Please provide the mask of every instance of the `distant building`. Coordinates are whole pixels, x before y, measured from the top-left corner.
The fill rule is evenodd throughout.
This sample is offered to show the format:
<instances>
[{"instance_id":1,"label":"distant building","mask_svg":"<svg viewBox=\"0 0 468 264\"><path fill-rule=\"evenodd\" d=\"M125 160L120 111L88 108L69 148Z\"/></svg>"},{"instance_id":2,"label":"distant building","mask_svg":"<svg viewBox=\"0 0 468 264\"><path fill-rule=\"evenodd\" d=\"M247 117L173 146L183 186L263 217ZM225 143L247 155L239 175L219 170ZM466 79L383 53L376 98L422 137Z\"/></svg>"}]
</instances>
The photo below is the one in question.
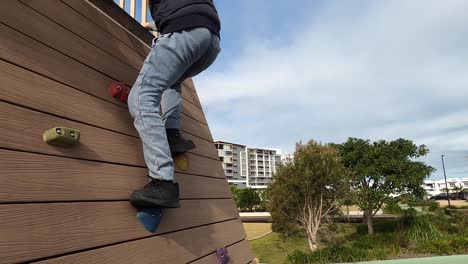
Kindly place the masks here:
<instances>
[{"instance_id":1,"label":"distant building","mask_svg":"<svg viewBox=\"0 0 468 264\"><path fill-rule=\"evenodd\" d=\"M244 145L223 141L216 141L215 145L229 184L242 188L248 187L258 189L264 189L273 179L273 175L276 171L276 167L281 161L281 156L278 150L266 148L258 148L248 147Z\"/></svg>"},{"instance_id":2,"label":"distant building","mask_svg":"<svg viewBox=\"0 0 468 264\"><path fill-rule=\"evenodd\" d=\"M294 154L286 154L285 156L284 154L281 158L281 161L284 162L288 160L288 159L292 159L294 158Z\"/></svg>"},{"instance_id":3,"label":"distant building","mask_svg":"<svg viewBox=\"0 0 468 264\"><path fill-rule=\"evenodd\" d=\"M427 192L431 196L440 194L441 193L445 193L446 184L444 179L440 180L425 180L423 186L423 187ZM453 188L458 187L467 188L468 190L468 178L450 178L447 181L449 193Z\"/></svg>"}]
</instances>

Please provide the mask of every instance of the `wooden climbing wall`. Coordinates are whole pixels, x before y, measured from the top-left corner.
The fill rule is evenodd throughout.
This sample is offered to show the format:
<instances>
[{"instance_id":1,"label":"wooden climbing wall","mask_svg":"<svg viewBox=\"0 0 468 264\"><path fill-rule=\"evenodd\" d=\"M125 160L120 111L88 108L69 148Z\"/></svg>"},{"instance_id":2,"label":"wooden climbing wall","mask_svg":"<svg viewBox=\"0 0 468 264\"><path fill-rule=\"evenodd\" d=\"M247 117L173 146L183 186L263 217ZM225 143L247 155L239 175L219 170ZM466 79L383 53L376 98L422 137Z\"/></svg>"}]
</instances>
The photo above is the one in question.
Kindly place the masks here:
<instances>
[{"instance_id":1,"label":"wooden climbing wall","mask_svg":"<svg viewBox=\"0 0 468 264\"><path fill-rule=\"evenodd\" d=\"M254 259L215 149L210 131L193 83L189 79L184 83L182 129L184 137L194 141L198 147L189 153L191 168L185 172L177 171L176 178L181 187L181 209L167 209L157 234L148 233L137 220L128 199L132 191L142 187L147 181L141 143L126 106L109 97L107 87L113 81L122 81L131 87L148 52L151 35L144 32L140 26L111 1L59 0L1 0L0 5L0 263L198 263L216 263L215 249L226 246L231 253L232 263L252 263ZM42 132L57 125L80 129L81 133L81 144L71 149L56 148L42 143Z\"/></svg>"}]
</instances>

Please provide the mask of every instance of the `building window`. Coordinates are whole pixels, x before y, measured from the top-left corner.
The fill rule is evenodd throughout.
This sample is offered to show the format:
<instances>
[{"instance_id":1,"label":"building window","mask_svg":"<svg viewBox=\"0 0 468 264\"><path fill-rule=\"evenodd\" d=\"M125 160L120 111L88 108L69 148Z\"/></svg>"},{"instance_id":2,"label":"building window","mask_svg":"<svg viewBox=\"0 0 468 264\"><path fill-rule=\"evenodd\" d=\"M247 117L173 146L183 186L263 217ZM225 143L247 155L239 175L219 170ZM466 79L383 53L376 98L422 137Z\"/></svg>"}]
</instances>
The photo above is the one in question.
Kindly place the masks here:
<instances>
[{"instance_id":1,"label":"building window","mask_svg":"<svg viewBox=\"0 0 468 264\"><path fill-rule=\"evenodd\" d=\"M455 183L449 183L450 187L455 187Z\"/></svg>"},{"instance_id":2,"label":"building window","mask_svg":"<svg viewBox=\"0 0 468 264\"><path fill-rule=\"evenodd\" d=\"M220 157L220 161L223 162L224 162L224 157Z\"/></svg>"}]
</instances>

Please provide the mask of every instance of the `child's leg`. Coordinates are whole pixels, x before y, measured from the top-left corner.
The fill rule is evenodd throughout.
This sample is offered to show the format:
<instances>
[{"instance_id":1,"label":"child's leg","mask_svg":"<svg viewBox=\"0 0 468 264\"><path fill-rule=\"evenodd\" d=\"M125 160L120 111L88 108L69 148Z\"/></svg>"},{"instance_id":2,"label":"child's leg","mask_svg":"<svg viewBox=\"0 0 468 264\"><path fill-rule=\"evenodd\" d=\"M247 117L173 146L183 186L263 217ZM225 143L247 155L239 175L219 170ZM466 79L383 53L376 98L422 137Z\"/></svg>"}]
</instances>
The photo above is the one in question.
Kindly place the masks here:
<instances>
[{"instance_id":1,"label":"child's leg","mask_svg":"<svg viewBox=\"0 0 468 264\"><path fill-rule=\"evenodd\" d=\"M133 87L129 96L128 103L130 112L134 120L134 125L138 132L143 143L144 155L146 163L149 169L149 176L153 178L167 180L174 180L174 167L167 139L165 125L161 119L160 110L161 99L164 92L178 82L190 66L201 58L211 46L212 38L211 31L201 28L199 29L168 34L160 37L146 59L139 75ZM178 103L166 104L167 108L171 108L176 104L180 108L180 99L178 99ZM178 115L180 120L180 109Z\"/></svg>"}]
</instances>

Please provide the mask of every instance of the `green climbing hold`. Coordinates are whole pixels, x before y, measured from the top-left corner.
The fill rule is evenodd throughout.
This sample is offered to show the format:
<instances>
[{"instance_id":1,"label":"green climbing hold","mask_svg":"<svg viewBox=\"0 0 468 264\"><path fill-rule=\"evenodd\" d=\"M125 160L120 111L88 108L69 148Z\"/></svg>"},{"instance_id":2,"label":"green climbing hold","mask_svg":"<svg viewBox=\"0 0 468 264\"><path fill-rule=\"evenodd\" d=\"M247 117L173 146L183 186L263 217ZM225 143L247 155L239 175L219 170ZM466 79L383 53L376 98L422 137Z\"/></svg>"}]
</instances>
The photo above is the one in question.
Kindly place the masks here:
<instances>
[{"instance_id":1,"label":"green climbing hold","mask_svg":"<svg viewBox=\"0 0 468 264\"><path fill-rule=\"evenodd\" d=\"M48 144L59 147L70 147L75 145L79 143L80 135L80 131L77 129L70 128L64 127L54 127L44 132L43 137L43 141Z\"/></svg>"}]
</instances>

